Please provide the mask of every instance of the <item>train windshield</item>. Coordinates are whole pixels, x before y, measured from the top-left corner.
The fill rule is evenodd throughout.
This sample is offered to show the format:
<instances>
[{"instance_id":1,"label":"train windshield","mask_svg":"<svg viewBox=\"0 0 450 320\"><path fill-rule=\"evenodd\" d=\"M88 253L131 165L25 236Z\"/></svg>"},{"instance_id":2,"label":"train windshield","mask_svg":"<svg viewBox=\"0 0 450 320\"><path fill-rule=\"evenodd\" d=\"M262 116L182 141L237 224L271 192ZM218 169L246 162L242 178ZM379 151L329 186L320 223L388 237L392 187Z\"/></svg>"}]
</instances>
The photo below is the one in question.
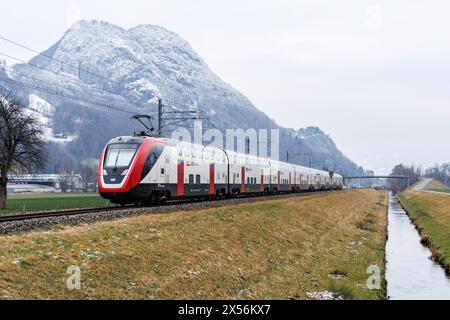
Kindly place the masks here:
<instances>
[{"instance_id":1,"label":"train windshield","mask_svg":"<svg viewBox=\"0 0 450 320\"><path fill-rule=\"evenodd\" d=\"M118 168L118 167L122 168L126 167L127 169L130 165L139 147L139 144L115 144L109 146L106 155L104 167L107 168Z\"/></svg>"}]
</instances>

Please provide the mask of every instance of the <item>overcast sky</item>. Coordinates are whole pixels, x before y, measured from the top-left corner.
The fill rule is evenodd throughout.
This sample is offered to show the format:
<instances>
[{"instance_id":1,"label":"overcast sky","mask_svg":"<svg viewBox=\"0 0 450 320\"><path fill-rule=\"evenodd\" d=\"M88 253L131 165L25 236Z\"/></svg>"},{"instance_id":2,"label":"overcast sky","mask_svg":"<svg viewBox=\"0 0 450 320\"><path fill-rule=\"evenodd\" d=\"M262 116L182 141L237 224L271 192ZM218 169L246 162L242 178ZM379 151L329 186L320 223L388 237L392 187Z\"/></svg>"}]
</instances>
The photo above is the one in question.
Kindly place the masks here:
<instances>
[{"instance_id":1,"label":"overcast sky","mask_svg":"<svg viewBox=\"0 0 450 320\"><path fill-rule=\"evenodd\" d=\"M34 1L10 0L0 13L0 35L7 37L42 51L57 41L73 21L81 19L94 19L103 20L128 28L141 24L157 24L177 33L187 40L217 74L252 100L256 106L283 126L297 128L308 126L319 126L333 137L339 148L354 161L379 173L387 173L400 162L429 166L437 162L450 161L450 2L431 0L389 0L383 1L348 0L342 1L294 0L132 0L122 1L100 0L60 1L48 0ZM31 54L0 41L0 50L29 60Z\"/></svg>"}]
</instances>

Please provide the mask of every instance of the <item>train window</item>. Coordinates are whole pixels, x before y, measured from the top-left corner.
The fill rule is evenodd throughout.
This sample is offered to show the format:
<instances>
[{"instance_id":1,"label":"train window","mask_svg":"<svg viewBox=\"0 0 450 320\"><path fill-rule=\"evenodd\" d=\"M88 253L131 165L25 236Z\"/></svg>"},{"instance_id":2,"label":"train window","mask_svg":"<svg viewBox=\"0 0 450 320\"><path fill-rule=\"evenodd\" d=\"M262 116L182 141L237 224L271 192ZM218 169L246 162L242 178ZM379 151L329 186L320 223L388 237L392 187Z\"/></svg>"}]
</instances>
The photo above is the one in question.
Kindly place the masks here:
<instances>
[{"instance_id":1,"label":"train window","mask_svg":"<svg viewBox=\"0 0 450 320\"><path fill-rule=\"evenodd\" d=\"M149 166L152 167L156 164L157 160L156 154L153 152L152 152L149 158L148 163L149 161Z\"/></svg>"},{"instance_id":2,"label":"train window","mask_svg":"<svg viewBox=\"0 0 450 320\"><path fill-rule=\"evenodd\" d=\"M194 184L194 175L190 174L192 175L189 175L189 183L190 185Z\"/></svg>"},{"instance_id":3,"label":"train window","mask_svg":"<svg viewBox=\"0 0 450 320\"><path fill-rule=\"evenodd\" d=\"M196 184L201 184L201 177L202 176L198 175L196 177Z\"/></svg>"},{"instance_id":4,"label":"train window","mask_svg":"<svg viewBox=\"0 0 450 320\"><path fill-rule=\"evenodd\" d=\"M161 175L164 175L165 174L165 170L163 167L161 170Z\"/></svg>"},{"instance_id":5,"label":"train window","mask_svg":"<svg viewBox=\"0 0 450 320\"><path fill-rule=\"evenodd\" d=\"M247 184L250 184L250 178L248 176L247 180Z\"/></svg>"}]
</instances>

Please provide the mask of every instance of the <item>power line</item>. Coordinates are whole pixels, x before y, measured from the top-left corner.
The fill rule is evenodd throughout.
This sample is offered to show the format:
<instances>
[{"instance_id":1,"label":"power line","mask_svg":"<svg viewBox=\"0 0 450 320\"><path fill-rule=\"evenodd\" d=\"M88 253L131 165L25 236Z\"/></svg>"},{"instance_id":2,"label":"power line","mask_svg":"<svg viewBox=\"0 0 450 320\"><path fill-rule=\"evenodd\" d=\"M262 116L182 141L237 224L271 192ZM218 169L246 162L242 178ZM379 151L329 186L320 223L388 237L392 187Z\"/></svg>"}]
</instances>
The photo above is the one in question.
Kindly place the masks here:
<instances>
[{"instance_id":1,"label":"power line","mask_svg":"<svg viewBox=\"0 0 450 320\"><path fill-rule=\"evenodd\" d=\"M124 84L120 82L112 80L104 76L95 73L90 71L71 64L67 62L60 60L41 52L12 40L2 36L0 36L0 40L1 39L15 45L35 53L39 55L47 58L57 62L87 73L105 80L109 82L124 86Z\"/></svg>"},{"instance_id":2,"label":"power line","mask_svg":"<svg viewBox=\"0 0 450 320\"><path fill-rule=\"evenodd\" d=\"M49 81L38 79L34 77L18 72L14 70L8 70L7 68L0 66L0 69L2 69L7 72L11 72L21 77L27 78L38 82L46 83L52 86L55 86L55 84ZM106 99L106 97L90 93L82 93L84 94L102 99ZM61 89L70 90L72 89L70 89L65 87L59 86Z\"/></svg>"},{"instance_id":3,"label":"power line","mask_svg":"<svg viewBox=\"0 0 450 320\"><path fill-rule=\"evenodd\" d=\"M30 47L0 35L0 39L30 51L38 55L75 69L97 77L118 85L125 89L128 89L125 84L111 79L80 67L38 51ZM201 118L197 115L199 111L180 111L170 106L164 106L174 110L171 112L166 112L166 114L192 114L196 113L197 117L178 119L165 119L161 118L162 122L166 120L181 120L166 125L169 126L179 123L181 121L194 120L198 119L207 120L215 127L218 128L211 122L210 118ZM45 68L7 54L0 52L0 55L2 55L9 58L42 70L67 78L71 81L78 81L75 79L70 76L58 73ZM88 100L74 97L75 96L66 95L61 92L56 92L43 88L23 83L19 84L19 81L15 81L17 85L32 87L38 90L53 94L60 96L64 96L71 99L88 102ZM103 89L99 89L91 86L91 89L101 91L102 93L107 92L116 96L116 93ZM37 81L49 83L43 80L40 80L24 75L20 75ZM114 108L109 104L108 108L122 111L122 110ZM103 104L89 102L89 103L104 106ZM101 96L89 94L92 96L100 97ZM16 74L20 74L14 71ZM7 81L4 78L3 81ZM132 100L130 96L128 98Z\"/></svg>"},{"instance_id":4,"label":"power line","mask_svg":"<svg viewBox=\"0 0 450 320\"><path fill-rule=\"evenodd\" d=\"M41 52L28 46L0 35L0 39L27 50L32 52L38 55L57 62L75 69L97 77L118 85L127 90L129 90L125 84L121 82L113 80L107 77L88 70L51 56ZM0 53L0 54L12 59L46 71L56 74L58 76L62 76L67 78L73 81L77 80L69 76L65 75L49 70L45 68L17 58L6 54ZM118 95L116 93L103 89L98 89L94 87L92 88L103 92L107 92L114 95ZM172 109L175 111L179 111L174 108L169 106L165 106ZM129 96L124 96L131 100L134 100ZM135 62L141 65L145 65L143 63Z\"/></svg>"},{"instance_id":5,"label":"power line","mask_svg":"<svg viewBox=\"0 0 450 320\"><path fill-rule=\"evenodd\" d=\"M105 80L111 83L117 84L126 90L129 90L125 84L121 82L113 80L107 77L88 70L53 57L30 47L22 44L16 41L12 40L0 35L0 39L20 47L30 51L44 57L75 69L97 77ZM55 74L58 76L63 76L73 81L77 81L71 77L60 74L23 60L17 58L12 56L0 53L0 54L5 56L9 58L29 65ZM90 86L91 89L97 90L103 93L107 92L113 95L117 95L116 93L108 90L104 89L97 88ZM127 95L119 95L127 98L133 101L133 98ZM142 65L144 64L138 63Z\"/></svg>"},{"instance_id":6,"label":"power line","mask_svg":"<svg viewBox=\"0 0 450 320\"><path fill-rule=\"evenodd\" d=\"M7 57L41 70L66 78L73 82L81 82L83 85L84 83L68 75L62 74L59 73L34 64L18 58L4 53L0 52L0 55ZM88 86L89 88L97 91L103 93L108 93L115 96L120 96L132 100L132 98L128 96L125 96L119 95L111 91L106 90L97 88L94 86ZM104 97L90 93L82 93L88 95L95 96L99 98L102 98L109 99L112 97ZM126 102L137 109L141 110L142 108L135 104L130 102ZM35 81L44 82L50 83L47 81L43 80L39 80L34 78ZM14 70L11 71L16 73L18 73ZM65 88L66 90L70 90L71 89ZM30 79L30 76L26 76L24 77L29 77Z\"/></svg>"},{"instance_id":7,"label":"power line","mask_svg":"<svg viewBox=\"0 0 450 320\"><path fill-rule=\"evenodd\" d=\"M72 81L80 82L80 80L76 79L69 75L60 73L50 70L38 65L26 61L2 52L0 52L0 55L4 56L30 66L50 73L54 74L59 77L60 76L68 79ZM103 89L97 88L94 86L90 86L90 90L91 89L104 93L106 92L114 95L118 95L117 94L111 91Z\"/></svg>"},{"instance_id":8,"label":"power line","mask_svg":"<svg viewBox=\"0 0 450 320\"><path fill-rule=\"evenodd\" d=\"M61 92L54 91L49 89L40 87L35 85L29 84L19 81L6 78L0 77L0 81L1 81L5 82L35 90L43 92L57 96L86 103L89 104L107 108L113 110L126 113L129 114L133 114L135 113L131 112L110 106L95 102L82 98L77 97L65 94Z\"/></svg>"},{"instance_id":9,"label":"power line","mask_svg":"<svg viewBox=\"0 0 450 320\"><path fill-rule=\"evenodd\" d=\"M68 79L73 82L80 82L84 84L83 82L68 75L62 74L59 73L45 68L26 61L10 55L0 52L0 55L10 58L22 63L26 64L30 66L56 75L56 76L60 76ZM119 95L111 91L103 89L96 88L95 86L89 86L89 89L92 89L102 93L108 93L115 96L122 96L123 98L127 98L131 100L132 100L132 97L125 95ZM141 110L142 108L135 104L130 102L127 102L128 104L133 106L136 108ZM96 95L99 97L101 96ZM43 80L38 80L41 81Z\"/></svg>"}]
</instances>

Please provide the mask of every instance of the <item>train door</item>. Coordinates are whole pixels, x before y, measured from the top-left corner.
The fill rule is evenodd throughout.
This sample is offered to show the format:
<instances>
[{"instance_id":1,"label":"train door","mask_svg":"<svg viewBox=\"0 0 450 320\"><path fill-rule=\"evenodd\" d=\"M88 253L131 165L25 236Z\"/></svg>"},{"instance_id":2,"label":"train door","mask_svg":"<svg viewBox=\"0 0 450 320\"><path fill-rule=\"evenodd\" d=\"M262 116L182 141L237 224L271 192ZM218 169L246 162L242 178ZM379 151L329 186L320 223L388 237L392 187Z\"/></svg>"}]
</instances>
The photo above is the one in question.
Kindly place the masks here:
<instances>
[{"instance_id":1,"label":"train door","mask_svg":"<svg viewBox=\"0 0 450 320\"><path fill-rule=\"evenodd\" d=\"M170 161L171 161L170 157L166 157L166 159L164 163L163 167L161 171L161 173L164 173L164 180L163 180L165 184L169 184L170 182L170 171L169 173L170 165Z\"/></svg>"}]
</instances>

